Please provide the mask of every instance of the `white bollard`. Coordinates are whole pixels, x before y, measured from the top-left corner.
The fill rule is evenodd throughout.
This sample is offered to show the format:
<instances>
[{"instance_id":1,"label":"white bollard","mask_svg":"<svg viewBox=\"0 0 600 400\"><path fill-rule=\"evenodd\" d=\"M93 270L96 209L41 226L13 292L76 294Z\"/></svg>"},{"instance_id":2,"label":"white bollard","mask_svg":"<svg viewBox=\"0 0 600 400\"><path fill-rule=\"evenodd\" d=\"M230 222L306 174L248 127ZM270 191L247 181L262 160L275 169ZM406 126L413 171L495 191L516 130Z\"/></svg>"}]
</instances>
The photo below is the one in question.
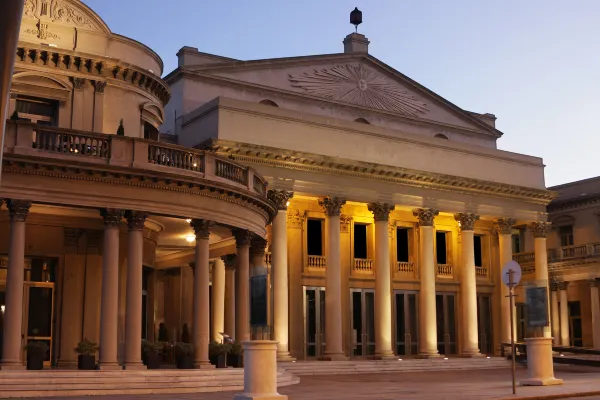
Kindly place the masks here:
<instances>
[{"instance_id":1,"label":"white bollard","mask_svg":"<svg viewBox=\"0 0 600 400\"><path fill-rule=\"evenodd\" d=\"M280 395L277 391L277 362L276 358L278 341L260 340L258 341L247 341L242 343L244 352L244 393L234 395L234 400L287 400L288 396Z\"/></svg>"},{"instance_id":2,"label":"white bollard","mask_svg":"<svg viewBox=\"0 0 600 400\"><path fill-rule=\"evenodd\" d=\"M549 337L538 337L534 338L525 338L527 349L527 354L528 378L520 382L522 386L536 386L559 385L563 384L563 380L554 378L553 366L552 349L553 338Z\"/></svg>"}]
</instances>

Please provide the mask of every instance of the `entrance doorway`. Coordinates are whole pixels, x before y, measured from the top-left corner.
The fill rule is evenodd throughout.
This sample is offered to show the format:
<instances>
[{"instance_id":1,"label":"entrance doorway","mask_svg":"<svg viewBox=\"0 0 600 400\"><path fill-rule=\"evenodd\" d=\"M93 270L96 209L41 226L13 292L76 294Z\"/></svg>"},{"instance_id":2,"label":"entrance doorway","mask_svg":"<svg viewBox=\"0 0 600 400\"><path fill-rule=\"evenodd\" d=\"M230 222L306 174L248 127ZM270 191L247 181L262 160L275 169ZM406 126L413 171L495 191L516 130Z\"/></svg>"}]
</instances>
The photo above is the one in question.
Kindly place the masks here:
<instances>
[{"instance_id":1,"label":"entrance doorway","mask_svg":"<svg viewBox=\"0 0 600 400\"><path fill-rule=\"evenodd\" d=\"M54 283L50 282L24 282L22 332L24 332L24 338L23 346L32 341L44 342L48 347L48 352L44 361L44 366L51 366L53 347L53 337L52 332L53 328L54 308Z\"/></svg>"},{"instance_id":2,"label":"entrance doorway","mask_svg":"<svg viewBox=\"0 0 600 400\"><path fill-rule=\"evenodd\" d=\"M456 297L455 293L436 293L436 312L437 328L438 350L439 353L445 355L457 354L456 325Z\"/></svg>"},{"instance_id":3,"label":"entrance doorway","mask_svg":"<svg viewBox=\"0 0 600 400\"><path fill-rule=\"evenodd\" d=\"M325 348L324 334L325 324L325 289L322 287L304 287L304 321L305 343L305 358L317 358L322 356Z\"/></svg>"},{"instance_id":4,"label":"entrance doorway","mask_svg":"<svg viewBox=\"0 0 600 400\"><path fill-rule=\"evenodd\" d=\"M418 306L418 292L414 291L405 291L395 290L394 295L395 334L396 348L396 354L407 356L418 354L418 328L417 324Z\"/></svg>"},{"instance_id":5,"label":"entrance doorway","mask_svg":"<svg viewBox=\"0 0 600 400\"><path fill-rule=\"evenodd\" d=\"M481 354L492 354L493 341L492 332L492 309L491 294L478 293L477 298L478 331L479 335L479 350Z\"/></svg>"},{"instance_id":6,"label":"entrance doorway","mask_svg":"<svg viewBox=\"0 0 600 400\"><path fill-rule=\"evenodd\" d=\"M353 338L353 356L362 357L366 357L374 355L375 351L375 326L374 289L350 289L351 299L351 322Z\"/></svg>"}]
</instances>

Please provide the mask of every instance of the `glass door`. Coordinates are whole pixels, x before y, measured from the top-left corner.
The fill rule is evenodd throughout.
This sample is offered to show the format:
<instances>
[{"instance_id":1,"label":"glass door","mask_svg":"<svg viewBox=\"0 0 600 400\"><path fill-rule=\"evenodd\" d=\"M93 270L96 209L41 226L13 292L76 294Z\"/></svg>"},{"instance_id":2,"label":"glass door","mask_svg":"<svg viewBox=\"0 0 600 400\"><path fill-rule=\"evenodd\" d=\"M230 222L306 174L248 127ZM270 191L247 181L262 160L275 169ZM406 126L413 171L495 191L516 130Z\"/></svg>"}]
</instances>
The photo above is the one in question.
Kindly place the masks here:
<instances>
[{"instance_id":1,"label":"glass door","mask_svg":"<svg viewBox=\"0 0 600 400\"><path fill-rule=\"evenodd\" d=\"M456 330L456 308L455 293L436 293L436 315L437 325L438 353L445 355L457 354Z\"/></svg>"},{"instance_id":2,"label":"glass door","mask_svg":"<svg viewBox=\"0 0 600 400\"><path fill-rule=\"evenodd\" d=\"M52 358L53 342L54 283L50 282L24 282L23 307L23 321L22 332L24 332L24 341L23 346L30 342L35 341L45 342L49 349L44 362L44 366L50 366Z\"/></svg>"},{"instance_id":3,"label":"glass door","mask_svg":"<svg viewBox=\"0 0 600 400\"><path fill-rule=\"evenodd\" d=\"M492 332L492 317L491 294L478 293L477 298L478 331L479 335L479 349L481 354L492 354L493 341Z\"/></svg>"},{"instance_id":4,"label":"glass door","mask_svg":"<svg viewBox=\"0 0 600 400\"><path fill-rule=\"evenodd\" d=\"M351 311L353 335L353 355L359 357L366 357L374 355L375 349L374 294L374 289L351 289Z\"/></svg>"},{"instance_id":5,"label":"glass door","mask_svg":"<svg viewBox=\"0 0 600 400\"><path fill-rule=\"evenodd\" d=\"M325 324L325 289L322 287L304 287L304 321L305 343L305 358L317 358L322 356L325 348L324 334Z\"/></svg>"},{"instance_id":6,"label":"glass door","mask_svg":"<svg viewBox=\"0 0 600 400\"><path fill-rule=\"evenodd\" d=\"M414 291L403 291L395 290L394 295L395 334L396 344L396 354L408 356L418 354L418 328L417 323L418 307L417 298L418 292Z\"/></svg>"}]
</instances>

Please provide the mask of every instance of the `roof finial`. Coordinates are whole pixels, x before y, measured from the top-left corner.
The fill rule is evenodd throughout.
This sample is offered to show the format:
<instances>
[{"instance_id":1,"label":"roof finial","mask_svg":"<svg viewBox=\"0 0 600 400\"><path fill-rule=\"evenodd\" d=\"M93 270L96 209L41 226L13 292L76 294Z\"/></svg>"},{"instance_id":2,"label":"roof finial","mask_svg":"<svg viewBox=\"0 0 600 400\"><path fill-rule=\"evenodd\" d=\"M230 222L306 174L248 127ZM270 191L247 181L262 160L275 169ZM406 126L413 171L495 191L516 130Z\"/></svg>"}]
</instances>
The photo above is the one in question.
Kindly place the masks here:
<instances>
[{"instance_id":1,"label":"roof finial","mask_svg":"<svg viewBox=\"0 0 600 400\"><path fill-rule=\"evenodd\" d=\"M362 13L356 6L355 8L350 14L350 23L354 25L355 25L355 30L357 34L357 31L358 25L362 23Z\"/></svg>"}]
</instances>

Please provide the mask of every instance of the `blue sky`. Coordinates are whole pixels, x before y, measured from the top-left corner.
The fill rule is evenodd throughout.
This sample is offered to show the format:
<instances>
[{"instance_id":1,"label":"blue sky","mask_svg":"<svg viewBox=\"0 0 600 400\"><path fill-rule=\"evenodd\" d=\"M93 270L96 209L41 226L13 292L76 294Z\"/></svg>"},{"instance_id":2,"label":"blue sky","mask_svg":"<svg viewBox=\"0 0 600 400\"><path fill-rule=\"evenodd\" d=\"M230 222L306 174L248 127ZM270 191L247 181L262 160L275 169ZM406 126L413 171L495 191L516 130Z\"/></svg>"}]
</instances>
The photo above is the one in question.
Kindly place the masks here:
<instances>
[{"instance_id":1,"label":"blue sky","mask_svg":"<svg viewBox=\"0 0 600 400\"><path fill-rule=\"evenodd\" d=\"M106 22L113 32L134 38L153 48L163 58L166 74L176 67L176 51L184 45L196 47L201 51L239 59L254 59L342 52L342 38L354 29L348 22L350 11L357 5L363 12L363 23L358 30L371 40L369 53L464 109L496 114L498 128L505 133L498 143L500 149L542 157L546 165L546 182L549 186L600 175L596 162L600 159L597 116L600 112L600 52L597 43L600 32L600 0L504 0L500 1L482 0L306 0L300 1L272 0L171 0L167 2L156 0L85 0Z\"/></svg>"}]
</instances>

